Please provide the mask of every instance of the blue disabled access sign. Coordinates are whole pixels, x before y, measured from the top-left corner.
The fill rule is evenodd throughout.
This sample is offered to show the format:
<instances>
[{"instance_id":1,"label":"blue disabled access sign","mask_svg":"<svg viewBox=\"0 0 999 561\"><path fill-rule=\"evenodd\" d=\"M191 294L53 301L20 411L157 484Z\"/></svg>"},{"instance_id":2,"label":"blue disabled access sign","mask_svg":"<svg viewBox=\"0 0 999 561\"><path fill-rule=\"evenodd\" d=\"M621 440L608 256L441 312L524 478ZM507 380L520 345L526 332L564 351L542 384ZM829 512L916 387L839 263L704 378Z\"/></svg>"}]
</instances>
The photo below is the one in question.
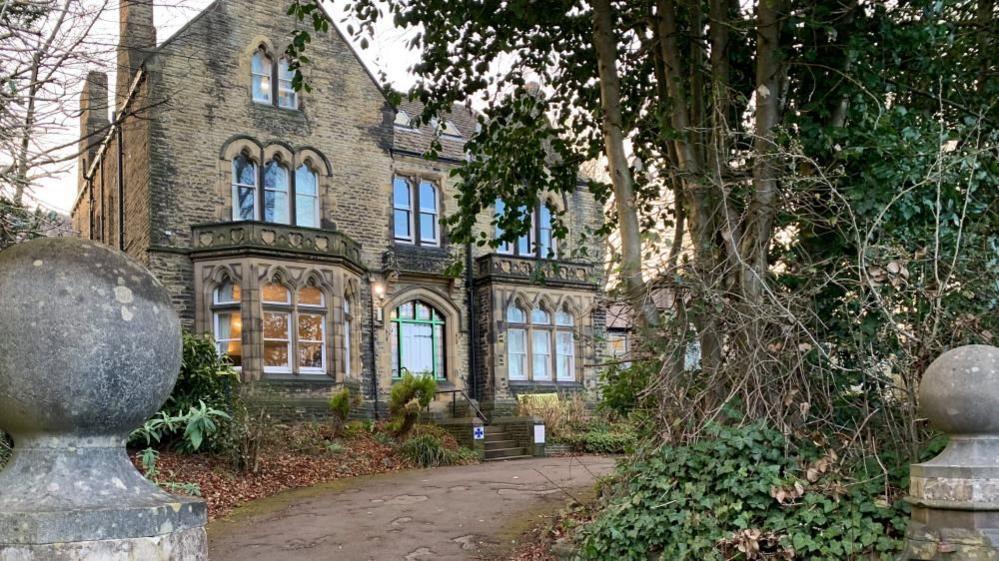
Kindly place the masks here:
<instances>
[{"instance_id":1,"label":"blue disabled access sign","mask_svg":"<svg viewBox=\"0 0 999 561\"><path fill-rule=\"evenodd\" d=\"M478 427L474 427L473 431L474 439L477 440L484 440L485 436L485 428L480 426Z\"/></svg>"}]
</instances>

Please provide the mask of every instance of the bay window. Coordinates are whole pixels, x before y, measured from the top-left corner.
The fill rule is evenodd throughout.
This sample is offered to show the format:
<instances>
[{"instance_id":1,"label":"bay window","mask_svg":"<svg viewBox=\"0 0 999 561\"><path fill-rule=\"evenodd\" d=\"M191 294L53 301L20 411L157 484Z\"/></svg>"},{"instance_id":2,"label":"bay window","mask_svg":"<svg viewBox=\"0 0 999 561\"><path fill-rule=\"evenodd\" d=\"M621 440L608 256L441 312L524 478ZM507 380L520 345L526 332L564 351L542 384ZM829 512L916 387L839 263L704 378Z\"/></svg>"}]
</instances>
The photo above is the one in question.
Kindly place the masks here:
<instances>
[{"instance_id":1,"label":"bay window","mask_svg":"<svg viewBox=\"0 0 999 561\"><path fill-rule=\"evenodd\" d=\"M291 305L290 290L286 287L275 282L264 284L261 290L261 299L263 306L263 339L264 343L263 364L265 372L280 373L291 373Z\"/></svg>"},{"instance_id":2,"label":"bay window","mask_svg":"<svg viewBox=\"0 0 999 561\"><path fill-rule=\"evenodd\" d=\"M326 338L325 299L321 290L314 286L306 286L299 290L296 311L297 337L296 345L297 353L297 365L300 372L305 373L325 373Z\"/></svg>"},{"instance_id":3,"label":"bay window","mask_svg":"<svg viewBox=\"0 0 999 561\"><path fill-rule=\"evenodd\" d=\"M576 380L575 369L575 347L574 320L571 314L565 310L557 311L552 322L552 314L540 307L534 307L529 315L516 304L511 304L506 310L507 334L508 378L512 381L557 382L572 382Z\"/></svg>"}]
</instances>

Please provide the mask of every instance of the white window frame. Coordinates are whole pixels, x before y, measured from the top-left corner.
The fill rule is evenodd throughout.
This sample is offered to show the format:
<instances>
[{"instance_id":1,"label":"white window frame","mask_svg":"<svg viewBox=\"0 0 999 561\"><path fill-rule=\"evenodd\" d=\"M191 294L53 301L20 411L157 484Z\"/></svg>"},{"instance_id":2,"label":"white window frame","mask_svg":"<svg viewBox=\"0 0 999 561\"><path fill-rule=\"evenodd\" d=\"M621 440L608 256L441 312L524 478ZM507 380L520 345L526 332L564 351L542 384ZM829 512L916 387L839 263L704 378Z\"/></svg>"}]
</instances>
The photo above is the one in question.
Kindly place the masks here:
<instances>
[{"instance_id":1,"label":"white window frame","mask_svg":"<svg viewBox=\"0 0 999 561\"><path fill-rule=\"evenodd\" d=\"M258 164L250 157L244 154L239 154L231 161L232 189L232 213L233 221L260 220L259 190L260 173ZM248 188L252 189L253 211L253 215L250 219L242 217L239 202L239 190L242 188ZM236 167L238 158L243 158L249 165L253 167L253 174L254 184L247 184L239 183L239 178Z\"/></svg>"},{"instance_id":2,"label":"white window frame","mask_svg":"<svg viewBox=\"0 0 999 561\"><path fill-rule=\"evenodd\" d=\"M263 47L259 47L254 54L251 63L251 98L254 103L272 105L274 102L275 93L273 79L273 60ZM267 98L257 97L254 86L254 83L258 78L267 83ZM258 56L263 59L264 73L257 72L254 68Z\"/></svg>"},{"instance_id":3,"label":"white window frame","mask_svg":"<svg viewBox=\"0 0 999 561\"><path fill-rule=\"evenodd\" d=\"M409 178L396 174L393 178L392 200L393 208L392 225L393 237L396 242L410 243L413 244L417 236L415 229L414 211L415 201L412 182ZM408 236L401 236L396 229L396 223L395 214L399 211L404 211L407 216L407 222ZM396 198L396 181L402 181L406 186L408 197L408 206L400 206Z\"/></svg>"},{"instance_id":4,"label":"white window frame","mask_svg":"<svg viewBox=\"0 0 999 561\"><path fill-rule=\"evenodd\" d=\"M281 315L285 316L286 331L285 338L281 339L267 337L266 332L262 333L262 338L266 348L266 343L271 342L285 342L287 353L287 360L284 366L269 366L265 363L263 369L265 373L280 373L285 374L292 373L293 348L292 341L291 332L293 325L291 312L281 310L265 309L263 312L264 315L270 314ZM263 352L262 360L266 360L266 352Z\"/></svg>"},{"instance_id":5,"label":"white window frame","mask_svg":"<svg viewBox=\"0 0 999 561\"><path fill-rule=\"evenodd\" d=\"M303 226L299 219L299 209L303 206L299 203L303 199L312 199L311 204L314 213L315 223L311 225L303 225L306 227L319 228L321 223L319 196L320 190L319 175L312 167L305 163L303 163L296 168L294 181L295 211L294 223L298 226ZM300 169L311 176L315 186L315 194L302 194L299 188L299 173Z\"/></svg>"},{"instance_id":6,"label":"white window frame","mask_svg":"<svg viewBox=\"0 0 999 561\"><path fill-rule=\"evenodd\" d=\"M557 239L553 236L554 218L554 214L549 205L545 202L541 206L538 212L538 230L537 251L539 256L544 259L551 259L553 260L558 258L558 246ZM547 233L547 241L550 251L544 251L542 245ZM548 225L546 228L544 219L547 212Z\"/></svg>"},{"instance_id":7,"label":"white window frame","mask_svg":"<svg viewBox=\"0 0 999 561\"><path fill-rule=\"evenodd\" d=\"M418 211L414 212L414 216L417 216L415 233L420 245L434 247L440 247L440 227L439 220L440 198L440 191L434 182L426 179L420 179L418 186L418 191L414 207L418 207ZM429 186L434 196L433 208L428 211L423 203L423 189L424 185ZM433 233L433 238L429 239L424 239L422 233L422 226L424 220L428 215L432 221Z\"/></svg>"},{"instance_id":8,"label":"white window frame","mask_svg":"<svg viewBox=\"0 0 999 561\"><path fill-rule=\"evenodd\" d=\"M343 313L343 355L344 367L343 371L346 378L352 375L352 337L353 315L349 296L344 296L342 305Z\"/></svg>"},{"instance_id":9,"label":"white window frame","mask_svg":"<svg viewBox=\"0 0 999 561\"><path fill-rule=\"evenodd\" d=\"M294 72L289 69L289 64L286 58L282 57L278 62L277 67L277 78L278 88L276 101L278 107L285 109L290 109L297 110L299 107L298 92L294 91L293 84ZM290 105L282 103L282 94L286 94L291 97L285 98L292 100Z\"/></svg>"},{"instance_id":10,"label":"white window frame","mask_svg":"<svg viewBox=\"0 0 999 561\"><path fill-rule=\"evenodd\" d=\"M227 349L230 342L239 342L241 354L240 357L242 363L242 351L244 350L242 342L242 328L240 328L240 334L238 338L231 337L225 338L220 338L221 326L221 316L224 315L241 317L241 296L232 300L223 300L220 298L221 288L226 285L232 285L236 290L241 287L230 280L225 280L213 289L212 330L216 345L216 349L220 356L228 356ZM236 371L242 371L242 364L232 366ZM230 336L231 334L231 324L232 320L230 317Z\"/></svg>"},{"instance_id":11,"label":"white window frame","mask_svg":"<svg viewBox=\"0 0 999 561\"><path fill-rule=\"evenodd\" d=\"M260 298L262 309L262 318L268 314L277 314L285 316L286 331L284 339L270 338L266 337L266 329L262 330L261 335L264 345L264 351L261 356L264 373L289 374L293 372L293 366L297 361L293 352L292 329L297 328L297 323L293 322L292 292L289 287L273 279L260 287ZM266 366L266 342L286 342L287 352L287 360L284 366ZM265 300L263 294L264 287L268 284L276 284L285 290L286 299L282 302Z\"/></svg>"},{"instance_id":12,"label":"white window frame","mask_svg":"<svg viewBox=\"0 0 999 561\"><path fill-rule=\"evenodd\" d=\"M508 379L512 381L530 381L530 372L528 364L529 354L529 333L527 329L522 327L512 327L507 329L508 363ZM511 343L514 334L518 334L523 339L523 350L519 352L515 352ZM520 366L520 375L514 375L514 371L512 367L516 358L519 362Z\"/></svg>"},{"instance_id":13,"label":"white window frame","mask_svg":"<svg viewBox=\"0 0 999 561\"><path fill-rule=\"evenodd\" d=\"M284 209L288 221L283 222L276 220L268 220L265 213L267 208L261 208L260 214L265 222L288 225L292 224L291 207L292 186L291 171L281 160L274 158L267 162L263 169L263 174L264 180L261 186L264 192L264 203L266 203L267 192L280 193L284 193L285 204ZM267 170L272 165L276 166L284 172L285 179L284 190L268 187L266 183ZM261 207L266 206L262 203ZM277 206L274 211L277 212Z\"/></svg>"}]
</instances>

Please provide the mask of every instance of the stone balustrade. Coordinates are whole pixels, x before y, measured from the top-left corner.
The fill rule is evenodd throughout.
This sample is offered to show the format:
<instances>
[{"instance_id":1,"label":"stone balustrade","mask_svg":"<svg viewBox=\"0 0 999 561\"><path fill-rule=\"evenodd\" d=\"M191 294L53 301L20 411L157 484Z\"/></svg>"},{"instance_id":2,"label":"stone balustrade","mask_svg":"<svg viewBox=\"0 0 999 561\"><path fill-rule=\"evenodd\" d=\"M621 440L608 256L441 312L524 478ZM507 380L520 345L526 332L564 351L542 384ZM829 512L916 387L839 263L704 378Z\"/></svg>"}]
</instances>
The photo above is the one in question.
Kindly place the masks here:
<instances>
[{"instance_id":1,"label":"stone balustrade","mask_svg":"<svg viewBox=\"0 0 999 561\"><path fill-rule=\"evenodd\" d=\"M198 225L192 226L192 257L203 258L230 255L249 252L280 257L290 254L330 261L345 262L361 269L361 245L340 231L310 228L255 221L241 221Z\"/></svg>"},{"instance_id":2,"label":"stone balustrade","mask_svg":"<svg viewBox=\"0 0 999 561\"><path fill-rule=\"evenodd\" d=\"M530 258L499 254L489 254L476 259L475 278L489 279L517 283L537 283L557 287L567 287L596 288L598 282L593 264L587 263Z\"/></svg>"},{"instance_id":3,"label":"stone balustrade","mask_svg":"<svg viewBox=\"0 0 999 561\"><path fill-rule=\"evenodd\" d=\"M0 428L14 438L14 455L0 475L0 561L204 561L206 557L206 509L202 500L171 496L138 474L124 449L129 433L160 408L169 396L177 379L181 360L181 324L164 287L141 264L99 243L70 238L31 240L0 252Z\"/></svg>"}]
</instances>

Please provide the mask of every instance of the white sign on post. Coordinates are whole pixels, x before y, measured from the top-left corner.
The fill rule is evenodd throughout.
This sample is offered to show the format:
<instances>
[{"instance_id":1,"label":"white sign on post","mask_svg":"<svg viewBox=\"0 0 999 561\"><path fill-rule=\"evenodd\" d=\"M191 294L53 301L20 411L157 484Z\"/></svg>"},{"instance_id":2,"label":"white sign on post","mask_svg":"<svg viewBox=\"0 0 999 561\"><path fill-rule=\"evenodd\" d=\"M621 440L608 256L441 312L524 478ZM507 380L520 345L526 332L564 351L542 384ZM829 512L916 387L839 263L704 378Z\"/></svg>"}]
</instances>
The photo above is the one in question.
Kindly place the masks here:
<instances>
[{"instance_id":1,"label":"white sign on post","mask_svg":"<svg viewBox=\"0 0 999 561\"><path fill-rule=\"evenodd\" d=\"M475 440L484 440L485 436L485 427L478 426L473 428L473 435Z\"/></svg>"},{"instance_id":2,"label":"white sign on post","mask_svg":"<svg viewBox=\"0 0 999 561\"><path fill-rule=\"evenodd\" d=\"M534 444L545 444L545 425L534 425Z\"/></svg>"}]
</instances>

